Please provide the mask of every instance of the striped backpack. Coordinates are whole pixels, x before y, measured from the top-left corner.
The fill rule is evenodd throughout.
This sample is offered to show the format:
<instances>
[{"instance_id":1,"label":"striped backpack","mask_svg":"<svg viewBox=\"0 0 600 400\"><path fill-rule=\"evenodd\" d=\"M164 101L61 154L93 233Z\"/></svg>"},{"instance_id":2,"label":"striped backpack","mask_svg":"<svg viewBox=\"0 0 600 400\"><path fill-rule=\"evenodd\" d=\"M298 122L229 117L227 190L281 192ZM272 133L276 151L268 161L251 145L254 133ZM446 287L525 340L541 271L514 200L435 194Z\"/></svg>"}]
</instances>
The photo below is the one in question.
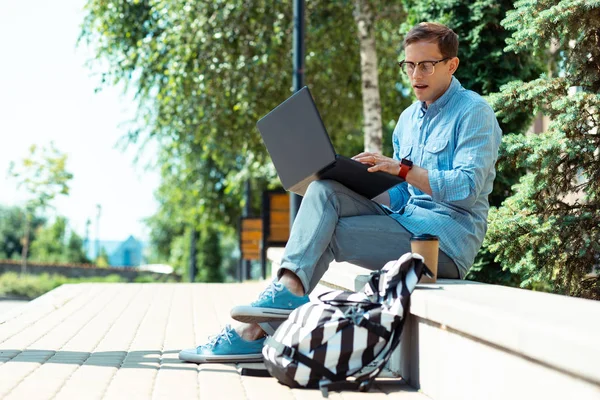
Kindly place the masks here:
<instances>
[{"instance_id":1,"label":"striped backpack","mask_svg":"<svg viewBox=\"0 0 600 400\"><path fill-rule=\"evenodd\" d=\"M422 274L432 276L419 254L406 253L400 259L388 262L381 270L372 272L368 282L360 292L332 291L319 296L320 302L307 303L293 311L288 318L265 343L263 350L264 362L268 372L282 383L292 387L320 388L325 398L329 391L350 390L368 391L373 381L382 370L399 342L402 329L409 308L409 298Z\"/></svg>"}]
</instances>

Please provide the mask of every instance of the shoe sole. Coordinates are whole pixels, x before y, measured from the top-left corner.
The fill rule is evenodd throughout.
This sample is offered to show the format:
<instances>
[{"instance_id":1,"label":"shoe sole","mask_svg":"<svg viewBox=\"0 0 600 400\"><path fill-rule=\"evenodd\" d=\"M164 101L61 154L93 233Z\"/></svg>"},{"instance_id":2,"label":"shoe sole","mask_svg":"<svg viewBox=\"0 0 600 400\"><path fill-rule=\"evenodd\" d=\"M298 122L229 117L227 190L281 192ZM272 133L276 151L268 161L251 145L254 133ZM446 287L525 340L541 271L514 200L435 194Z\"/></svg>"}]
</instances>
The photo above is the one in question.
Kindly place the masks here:
<instances>
[{"instance_id":1,"label":"shoe sole","mask_svg":"<svg viewBox=\"0 0 600 400\"><path fill-rule=\"evenodd\" d=\"M263 362L264 358L261 354L233 355L219 355L209 356L195 353L196 349L190 349L188 350L182 350L179 354L179 359L183 361L193 362L198 364L203 363L242 363Z\"/></svg>"},{"instance_id":2,"label":"shoe sole","mask_svg":"<svg viewBox=\"0 0 600 400\"><path fill-rule=\"evenodd\" d=\"M239 322L252 323L256 323L278 321L282 321L287 319L293 310L254 307L250 306L237 306L231 309L231 317Z\"/></svg>"}]
</instances>

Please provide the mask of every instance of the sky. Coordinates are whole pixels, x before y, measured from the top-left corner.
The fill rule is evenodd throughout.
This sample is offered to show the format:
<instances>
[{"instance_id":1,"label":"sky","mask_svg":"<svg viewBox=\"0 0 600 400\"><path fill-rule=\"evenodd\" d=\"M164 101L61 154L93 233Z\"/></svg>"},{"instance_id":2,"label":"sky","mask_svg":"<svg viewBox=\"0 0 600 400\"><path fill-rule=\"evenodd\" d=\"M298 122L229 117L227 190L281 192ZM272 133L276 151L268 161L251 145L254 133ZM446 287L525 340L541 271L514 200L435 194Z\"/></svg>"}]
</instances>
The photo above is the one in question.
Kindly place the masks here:
<instances>
[{"instance_id":1,"label":"sky","mask_svg":"<svg viewBox=\"0 0 600 400\"><path fill-rule=\"evenodd\" d=\"M85 0L63 0L54 2L46 0L0 0L0 205L21 205L28 197L16 188L16 181L8 176L10 161L18 162L27 156L31 144L46 145L53 141L58 150L68 155L67 168L74 176L70 183L70 196L60 196L53 202L55 210L47 213L50 217L60 215L67 217L73 230L83 237L87 218L91 221L90 238L104 240L124 240L130 235L146 241L150 232L141 220L154 214L158 206L153 194L160 182L158 170L147 167L156 158L156 147L151 144L140 153L139 145L131 145L124 151L117 144L127 131L126 124L134 116L136 104L120 88L108 87L95 94L94 89L99 86L99 79L84 64L91 54L84 46L77 47ZM96 225L98 203L102 208ZM139 154L141 161L134 163L134 158Z\"/></svg>"}]
</instances>

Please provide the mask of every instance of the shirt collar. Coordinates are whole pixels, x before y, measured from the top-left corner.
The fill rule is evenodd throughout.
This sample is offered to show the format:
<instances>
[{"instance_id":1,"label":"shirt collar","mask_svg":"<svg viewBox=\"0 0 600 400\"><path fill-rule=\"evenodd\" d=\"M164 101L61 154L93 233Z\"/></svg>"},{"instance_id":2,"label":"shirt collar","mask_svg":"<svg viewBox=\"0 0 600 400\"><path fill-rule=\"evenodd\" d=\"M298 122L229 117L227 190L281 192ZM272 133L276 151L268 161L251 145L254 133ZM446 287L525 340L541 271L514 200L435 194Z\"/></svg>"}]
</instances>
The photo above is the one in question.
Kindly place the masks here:
<instances>
[{"instance_id":1,"label":"shirt collar","mask_svg":"<svg viewBox=\"0 0 600 400\"><path fill-rule=\"evenodd\" d=\"M421 102L420 112L421 110L420 116L424 116L428 109L431 109L432 112L437 111L444 107L448 102L453 95L461 85L459 81L453 75L450 85L446 91L442 95L428 107L425 102Z\"/></svg>"},{"instance_id":2,"label":"shirt collar","mask_svg":"<svg viewBox=\"0 0 600 400\"><path fill-rule=\"evenodd\" d=\"M427 107L426 102L421 102L421 105L420 105L418 117L421 118L423 118L425 115L427 111Z\"/></svg>"}]
</instances>

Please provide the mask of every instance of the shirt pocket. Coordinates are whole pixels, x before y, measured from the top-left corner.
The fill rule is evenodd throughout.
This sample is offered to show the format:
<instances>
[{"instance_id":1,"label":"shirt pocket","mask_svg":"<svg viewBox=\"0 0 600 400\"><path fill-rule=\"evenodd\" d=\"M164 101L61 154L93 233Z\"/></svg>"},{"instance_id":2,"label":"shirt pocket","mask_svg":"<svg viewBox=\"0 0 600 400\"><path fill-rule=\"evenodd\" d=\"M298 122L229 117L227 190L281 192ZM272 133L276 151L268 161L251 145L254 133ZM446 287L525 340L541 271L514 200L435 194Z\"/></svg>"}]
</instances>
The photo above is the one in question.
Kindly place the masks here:
<instances>
[{"instance_id":1,"label":"shirt pocket","mask_svg":"<svg viewBox=\"0 0 600 400\"><path fill-rule=\"evenodd\" d=\"M451 170L451 150L448 145L449 141L448 139L434 139L428 141L424 148L422 167L428 170Z\"/></svg>"}]
</instances>

